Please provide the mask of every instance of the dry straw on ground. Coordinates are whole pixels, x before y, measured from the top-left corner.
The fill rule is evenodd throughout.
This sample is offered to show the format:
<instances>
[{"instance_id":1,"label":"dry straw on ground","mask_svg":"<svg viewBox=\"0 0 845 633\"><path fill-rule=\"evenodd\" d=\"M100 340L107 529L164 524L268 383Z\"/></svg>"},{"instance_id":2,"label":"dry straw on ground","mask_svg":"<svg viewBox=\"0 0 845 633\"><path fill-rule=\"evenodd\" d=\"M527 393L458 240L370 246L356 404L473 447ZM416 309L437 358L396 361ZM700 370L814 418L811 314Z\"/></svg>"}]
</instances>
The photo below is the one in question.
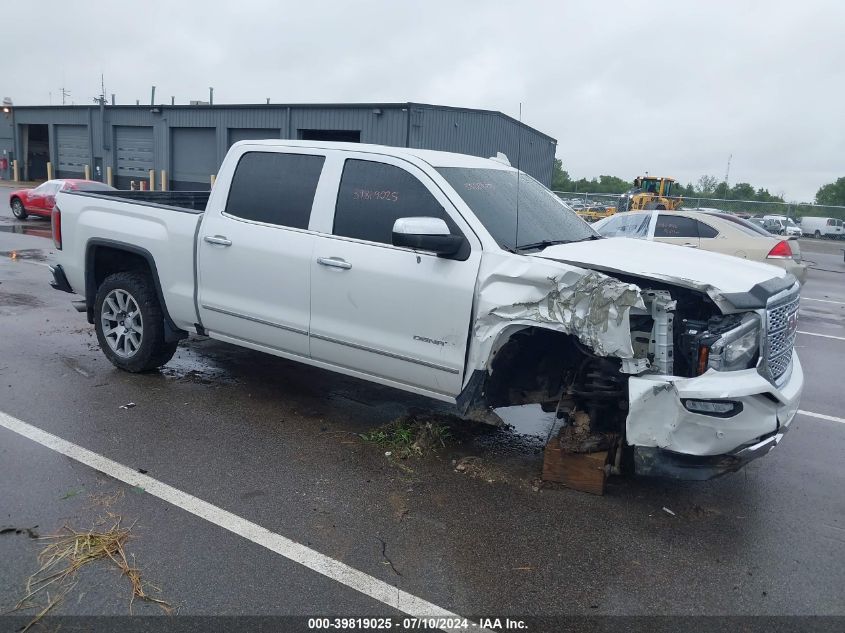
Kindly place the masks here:
<instances>
[{"instance_id":1,"label":"dry straw on ground","mask_svg":"<svg viewBox=\"0 0 845 633\"><path fill-rule=\"evenodd\" d=\"M147 595L144 586L160 591L157 587L141 581L141 571L128 560L124 547L130 537L131 527L121 527L121 516L110 515L111 528L78 531L66 525L56 534L39 538L48 543L38 555L39 568L28 580L26 586L26 596L19 601L14 610L40 608L39 612L23 631L29 629L60 602L76 584L75 575L81 568L96 561L104 561L117 567L130 581L132 588L129 609L131 614L133 602L137 599L156 604L169 614L174 610L168 602ZM46 596L46 605L38 605L33 599L41 595Z\"/></svg>"}]
</instances>

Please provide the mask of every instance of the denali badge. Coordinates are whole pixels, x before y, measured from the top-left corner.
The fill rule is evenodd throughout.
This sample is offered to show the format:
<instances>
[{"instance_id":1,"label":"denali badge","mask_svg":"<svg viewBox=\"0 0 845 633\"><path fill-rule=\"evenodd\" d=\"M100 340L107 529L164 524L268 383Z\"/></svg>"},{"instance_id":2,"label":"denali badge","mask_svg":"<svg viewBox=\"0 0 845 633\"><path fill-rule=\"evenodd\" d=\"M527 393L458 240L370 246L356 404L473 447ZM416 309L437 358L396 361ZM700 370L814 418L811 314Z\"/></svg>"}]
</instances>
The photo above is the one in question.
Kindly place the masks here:
<instances>
[{"instance_id":1,"label":"denali badge","mask_svg":"<svg viewBox=\"0 0 845 633\"><path fill-rule=\"evenodd\" d=\"M412 339L419 341L433 344L441 346L446 346L446 341L435 340L430 338L416 335L414 335Z\"/></svg>"}]
</instances>

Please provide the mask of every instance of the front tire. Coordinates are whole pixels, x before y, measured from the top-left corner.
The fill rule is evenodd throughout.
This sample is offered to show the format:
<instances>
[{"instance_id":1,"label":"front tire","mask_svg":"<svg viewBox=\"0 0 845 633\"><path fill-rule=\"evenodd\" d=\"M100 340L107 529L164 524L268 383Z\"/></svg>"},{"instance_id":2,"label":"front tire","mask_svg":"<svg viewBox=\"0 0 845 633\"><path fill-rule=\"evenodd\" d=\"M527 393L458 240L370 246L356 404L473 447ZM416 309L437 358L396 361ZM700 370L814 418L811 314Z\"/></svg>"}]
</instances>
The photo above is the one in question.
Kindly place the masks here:
<instances>
[{"instance_id":1,"label":"front tire","mask_svg":"<svg viewBox=\"0 0 845 633\"><path fill-rule=\"evenodd\" d=\"M109 275L98 288L94 307L96 332L101 349L112 364L121 369L135 373L153 370L167 363L176 352L177 342L165 342L164 314L158 299L152 279L149 274L141 272L122 272Z\"/></svg>"},{"instance_id":2,"label":"front tire","mask_svg":"<svg viewBox=\"0 0 845 633\"><path fill-rule=\"evenodd\" d=\"M28 215L20 199L15 197L11 202L11 206L12 212L15 218L22 220L26 219Z\"/></svg>"},{"instance_id":3,"label":"front tire","mask_svg":"<svg viewBox=\"0 0 845 633\"><path fill-rule=\"evenodd\" d=\"M814 238L816 239L820 239L821 235L820 231L818 230L816 230L814 234Z\"/></svg>"}]
</instances>

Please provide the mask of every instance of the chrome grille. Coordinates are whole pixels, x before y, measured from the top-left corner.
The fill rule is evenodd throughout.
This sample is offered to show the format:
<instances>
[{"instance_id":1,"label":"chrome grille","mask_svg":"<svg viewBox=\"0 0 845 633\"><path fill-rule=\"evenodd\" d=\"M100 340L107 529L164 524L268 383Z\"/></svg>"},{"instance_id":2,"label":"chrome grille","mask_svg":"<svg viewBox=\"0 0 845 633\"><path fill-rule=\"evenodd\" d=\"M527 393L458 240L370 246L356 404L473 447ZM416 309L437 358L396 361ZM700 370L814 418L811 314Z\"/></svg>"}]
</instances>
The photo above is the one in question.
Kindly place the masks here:
<instances>
[{"instance_id":1,"label":"chrome grille","mask_svg":"<svg viewBox=\"0 0 845 633\"><path fill-rule=\"evenodd\" d=\"M788 369L791 362L797 327L797 315L799 307L799 296L790 297L784 302L767 309L767 361L769 372L776 382Z\"/></svg>"}]
</instances>

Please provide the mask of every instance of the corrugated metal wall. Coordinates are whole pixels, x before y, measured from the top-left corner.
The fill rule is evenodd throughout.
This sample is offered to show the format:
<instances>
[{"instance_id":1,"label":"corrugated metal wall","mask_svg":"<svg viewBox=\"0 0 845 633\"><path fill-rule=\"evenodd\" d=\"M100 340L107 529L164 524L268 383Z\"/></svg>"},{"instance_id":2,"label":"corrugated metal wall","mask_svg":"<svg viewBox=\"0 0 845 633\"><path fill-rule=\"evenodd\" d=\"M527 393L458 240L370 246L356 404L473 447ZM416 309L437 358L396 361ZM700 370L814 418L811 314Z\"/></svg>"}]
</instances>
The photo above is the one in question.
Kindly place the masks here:
<instances>
[{"instance_id":1,"label":"corrugated metal wall","mask_svg":"<svg viewBox=\"0 0 845 633\"><path fill-rule=\"evenodd\" d=\"M25 125L43 123L49 126L51 161L58 166L57 128L67 125L85 125L88 145L87 156L92 165L112 168L117 176L125 178L129 164L126 153L117 148L117 130L121 131L121 145L137 127L146 140L152 132L152 169L167 171L173 188L192 181L207 187L209 176L216 172L230 145L237 140L255 138L299 138L301 130L343 130L360 132L360 142L443 150L489 157L503 151L515 166L519 154L521 168L546 184L550 184L556 144L555 140L498 112L415 104L346 105L164 106L107 106L103 109L95 106L15 107L14 147L17 154L22 147L21 130ZM148 154L137 166L138 175L150 163ZM203 130L194 134L183 130Z\"/></svg>"}]
</instances>

